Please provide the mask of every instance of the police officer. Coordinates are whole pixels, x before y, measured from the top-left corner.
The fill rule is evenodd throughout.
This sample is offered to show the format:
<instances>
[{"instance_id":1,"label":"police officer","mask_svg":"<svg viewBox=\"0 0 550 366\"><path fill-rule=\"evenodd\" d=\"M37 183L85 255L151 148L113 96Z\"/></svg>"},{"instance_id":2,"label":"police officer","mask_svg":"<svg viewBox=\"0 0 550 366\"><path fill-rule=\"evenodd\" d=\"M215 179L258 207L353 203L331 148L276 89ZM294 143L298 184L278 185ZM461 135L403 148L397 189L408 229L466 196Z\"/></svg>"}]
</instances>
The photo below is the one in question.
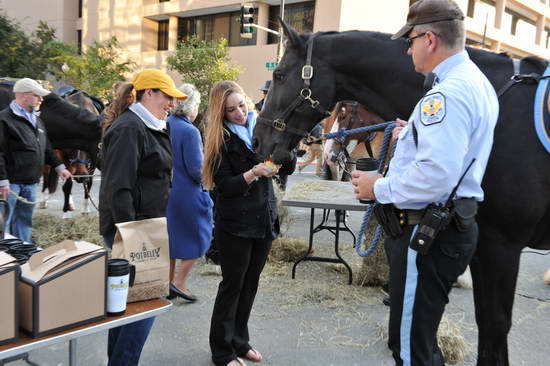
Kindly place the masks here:
<instances>
[{"instance_id":1,"label":"police officer","mask_svg":"<svg viewBox=\"0 0 550 366\"><path fill-rule=\"evenodd\" d=\"M397 147L386 177L372 173L355 171L352 175L357 198L374 199L392 209L402 230L401 236L387 238L385 246L390 266L390 297L389 346L397 365L444 365L443 355L437 345L436 334L452 285L467 266L475 250L478 232L475 220L471 218L483 196L481 183L491 149L499 108L495 91L487 79L470 59L465 49L463 14L455 2L448 0L419 0L410 7L406 25L391 38L407 37L408 53L412 58L416 71L425 75L434 72L435 80L432 87L417 104L408 122L400 121ZM416 231L425 223L428 204L445 202L474 158L475 162L466 173L453 201L452 220L435 238L426 254L413 244L419 235Z\"/></svg>"}]
</instances>

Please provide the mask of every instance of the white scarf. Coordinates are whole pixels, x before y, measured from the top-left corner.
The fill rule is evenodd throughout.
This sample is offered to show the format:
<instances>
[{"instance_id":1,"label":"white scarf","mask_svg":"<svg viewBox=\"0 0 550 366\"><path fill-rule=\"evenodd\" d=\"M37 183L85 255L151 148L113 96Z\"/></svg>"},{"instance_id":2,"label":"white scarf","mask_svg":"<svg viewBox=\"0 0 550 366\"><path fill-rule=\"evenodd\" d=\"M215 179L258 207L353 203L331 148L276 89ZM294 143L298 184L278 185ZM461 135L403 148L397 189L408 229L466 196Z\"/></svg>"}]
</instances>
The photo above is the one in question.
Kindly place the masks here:
<instances>
[{"instance_id":1,"label":"white scarf","mask_svg":"<svg viewBox=\"0 0 550 366\"><path fill-rule=\"evenodd\" d=\"M148 128L153 130L160 131L166 131L166 121L164 120L157 119L148 109L144 107L141 103L138 102L133 104L128 108L137 115L144 123Z\"/></svg>"}]
</instances>

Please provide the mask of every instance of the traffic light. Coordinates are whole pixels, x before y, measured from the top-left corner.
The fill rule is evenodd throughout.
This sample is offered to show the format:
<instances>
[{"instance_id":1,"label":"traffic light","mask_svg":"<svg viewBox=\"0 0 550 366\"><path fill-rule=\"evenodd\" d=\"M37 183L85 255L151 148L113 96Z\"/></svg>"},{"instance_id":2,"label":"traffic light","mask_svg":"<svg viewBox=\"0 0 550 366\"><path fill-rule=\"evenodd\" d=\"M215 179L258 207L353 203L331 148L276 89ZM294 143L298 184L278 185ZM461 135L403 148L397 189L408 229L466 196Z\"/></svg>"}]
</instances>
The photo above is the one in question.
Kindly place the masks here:
<instances>
[{"instance_id":1,"label":"traffic light","mask_svg":"<svg viewBox=\"0 0 550 366\"><path fill-rule=\"evenodd\" d=\"M250 25L254 23L254 14L255 10L252 5L241 5L240 12L240 36L244 38L252 38L253 34L253 27Z\"/></svg>"}]
</instances>

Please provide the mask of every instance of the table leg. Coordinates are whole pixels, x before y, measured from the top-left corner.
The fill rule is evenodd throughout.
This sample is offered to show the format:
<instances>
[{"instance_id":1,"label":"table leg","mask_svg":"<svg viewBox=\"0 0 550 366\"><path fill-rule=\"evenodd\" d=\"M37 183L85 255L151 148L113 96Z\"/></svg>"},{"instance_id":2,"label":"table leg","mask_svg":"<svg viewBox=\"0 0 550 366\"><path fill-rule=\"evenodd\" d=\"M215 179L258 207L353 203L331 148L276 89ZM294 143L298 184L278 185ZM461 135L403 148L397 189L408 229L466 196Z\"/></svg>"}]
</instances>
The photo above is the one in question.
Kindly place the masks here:
<instances>
[{"instance_id":1,"label":"table leg","mask_svg":"<svg viewBox=\"0 0 550 366\"><path fill-rule=\"evenodd\" d=\"M77 339L71 339L69 342L69 365L72 366L76 366L77 364L76 354L77 352Z\"/></svg>"},{"instance_id":2,"label":"table leg","mask_svg":"<svg viewBox=\"0 0 550 366\"><path fill-rule=\"evenodd\" d=\"M309 256L312 251L313 240L314 230L314 217L315 213L314 212L315 208L311 208L310 217L310 224L309 243L309 247L304 256L294 263L292 270L292 279L295 279L295 274L297 265L307 257Z\"/></svg>"},{"instance_id":3,"label":"table leg","mask_svg":"<svg viewBox=\"0 0 550 366\"><path fill-rule=\"evenodd\" d=\"M344 216L343 223L344 226L351 235L353 238L353 248L357 247L356 246L356 237L355 233L351 230L347 224L346 215L346 211L342 211L344 212Z\"/></svg>"},{"instance_id":4,"label":"table leg","mask_svg":"<svg viewBox=\"0 0 550 366\"><path fill-rule=\"evenodd\" d=\"M348 284L351 285L352 283L352 270L351 268L345 260L340 256L339 251L339 241L340 223L340 219L341 215L345 217L345 211L343 210L336 210L336 218L335 239L335 253L336 257L340 260L342 264L344 264L348 271L349 275Z\"/></svg>"}]
</instances>

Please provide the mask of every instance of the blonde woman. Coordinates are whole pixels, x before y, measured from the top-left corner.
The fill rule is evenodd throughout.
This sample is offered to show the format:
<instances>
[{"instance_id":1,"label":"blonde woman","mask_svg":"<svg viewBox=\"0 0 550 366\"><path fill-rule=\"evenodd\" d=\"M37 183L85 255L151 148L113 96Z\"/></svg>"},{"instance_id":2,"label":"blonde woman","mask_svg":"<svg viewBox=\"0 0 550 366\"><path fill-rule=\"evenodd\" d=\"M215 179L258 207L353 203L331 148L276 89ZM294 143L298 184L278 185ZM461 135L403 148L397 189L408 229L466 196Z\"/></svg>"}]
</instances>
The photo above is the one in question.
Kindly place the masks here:
<instances>
[{"instance_id":1,"label":"blonde woman","mask_svg":"<svg viewBox=\"0 0 550 366\"><path fill-rule=\"evenodd\" d=\"M205 154L203 172L203 182L208 190L216 188L215 223L214 237L220 253L220 261L223 278L219 286L211 320L210 341L213 362L217 365L226 366L234 366L245 365L243 358L257 363L263 358L260 352L254 349L249 343L248 322L258 286L259 278L266 261L273 239L279 234L279 226L276 202L271 177L278 172L291 174L295 167L295 160L287 166L271 169L257 159L252 150L252 135L256 120L256 113L249 111L246 95L238 84L230 81L224 81L215 85L210 92L205 143Z\"/></svg>"}]
</instances>

